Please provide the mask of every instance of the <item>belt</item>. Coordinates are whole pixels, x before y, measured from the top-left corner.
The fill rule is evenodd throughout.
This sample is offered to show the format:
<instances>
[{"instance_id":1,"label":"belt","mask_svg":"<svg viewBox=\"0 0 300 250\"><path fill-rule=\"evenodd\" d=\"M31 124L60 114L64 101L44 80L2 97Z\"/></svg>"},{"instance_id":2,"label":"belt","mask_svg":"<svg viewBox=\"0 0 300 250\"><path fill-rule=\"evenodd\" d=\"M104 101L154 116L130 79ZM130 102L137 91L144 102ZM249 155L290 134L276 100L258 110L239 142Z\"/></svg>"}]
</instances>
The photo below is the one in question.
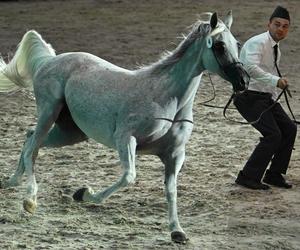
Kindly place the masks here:
<instances>
[{"instance_id":1,"label":"belt","mask_svg":"<svg viewBox=\"0 0 300 250\"><path fill-rule=\"evenodd\" d=\"M245 93L253 94L260 95L271 95L271 93L267 92L262 92L251 90L246 90Z\"/></svg>"}]
</instances>

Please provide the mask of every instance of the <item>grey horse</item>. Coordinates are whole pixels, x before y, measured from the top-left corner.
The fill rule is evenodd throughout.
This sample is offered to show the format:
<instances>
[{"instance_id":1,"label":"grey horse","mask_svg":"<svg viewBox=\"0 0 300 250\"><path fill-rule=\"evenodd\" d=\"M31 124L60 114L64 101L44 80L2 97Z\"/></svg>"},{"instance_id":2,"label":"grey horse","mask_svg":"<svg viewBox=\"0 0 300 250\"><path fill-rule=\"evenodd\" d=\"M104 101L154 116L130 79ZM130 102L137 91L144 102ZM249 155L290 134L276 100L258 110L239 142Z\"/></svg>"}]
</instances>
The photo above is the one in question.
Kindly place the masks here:
<instances>
[{"instance_id":1,"label":"grey horse","mask_svg":"<svg viewBox=\"0 0 300 250\"><path fill-rule=\"evenodd\" d=\"M185 146L192 132L193 126L193 104L203 71L207 70L218 74L231 83L235 92L244 90L249 80L247 74L238 60L238 43L230 31L233 15L229 12L224 22L218 19L217 14L205 13L206 18L196 22L190 32L182 41L175 50L165 55L156 63L133 70L124 69L88 53L64 53L57 56L51 46L47 44L36 31L28 31L24 36L12 60L7 65L2 59L0 66L0 91L10 91L20 88L28 88L34 91L37 108L37 123L34 131L29 131L22 150L18 166L15 172L9 179L2 182L2 188L20 185L22 176L25 171L28 177L27 196L23 203L24 209L33 214L37 206L37 185L34 172L34 163L40 147L61 147L81 142L91 138L109 147L117 150L124 173L118 181L106 189L95 192L90 188L81 188L73 196L75 200L99 203L121 188L135 181L136 176L135 163L136 153L157 155L165 165L165 179L166 195L168 203L169 225L172 240L179 243L185 243L187 238L178 220L177 207L177 176L185 159Z\"/></svg>"}]
</instances>

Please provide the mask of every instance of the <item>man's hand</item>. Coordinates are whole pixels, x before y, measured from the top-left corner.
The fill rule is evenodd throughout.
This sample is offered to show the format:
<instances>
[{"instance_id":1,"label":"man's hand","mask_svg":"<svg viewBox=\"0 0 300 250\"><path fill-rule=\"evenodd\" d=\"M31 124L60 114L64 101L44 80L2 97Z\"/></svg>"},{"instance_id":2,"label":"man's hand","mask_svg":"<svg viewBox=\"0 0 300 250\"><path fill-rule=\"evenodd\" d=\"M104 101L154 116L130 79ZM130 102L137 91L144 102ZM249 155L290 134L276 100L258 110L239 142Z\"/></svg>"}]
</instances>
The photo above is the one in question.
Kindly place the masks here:
<instances>
[{"instance_id":1,"label":"man's hand","mask_svg":"<svg viewBox=\"0 0 300 250\"><path fill-rule=\"evenodd\" d=\"M277 83L277 87L281 89L283 89L288 86L288 80L285 78L280 78Z\"/></svg>"}]
</instances>

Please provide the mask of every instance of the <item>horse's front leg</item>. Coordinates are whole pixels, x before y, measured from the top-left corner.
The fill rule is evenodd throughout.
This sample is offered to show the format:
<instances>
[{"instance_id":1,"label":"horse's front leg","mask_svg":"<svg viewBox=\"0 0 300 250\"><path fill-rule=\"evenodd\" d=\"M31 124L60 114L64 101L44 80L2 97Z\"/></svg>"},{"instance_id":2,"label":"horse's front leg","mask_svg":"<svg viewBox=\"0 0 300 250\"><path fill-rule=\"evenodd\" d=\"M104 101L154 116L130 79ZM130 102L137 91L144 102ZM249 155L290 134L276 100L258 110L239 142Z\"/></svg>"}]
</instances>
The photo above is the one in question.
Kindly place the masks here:
<instances>
[{"instance_id":1,"label":"horse's front leg","mask_svg":"<svg viewBox=\"0 0 300 250\"><path fill-rule=\"evenodd\" d=\"M121 135L117 137L116 142L119 155L120 159L123 169L123 174L119 181L114 184L106 189L105 190L94 193L91 188L82 188L75 192L73 196L74 200L81 201L89 201L99 203L121 188L125 187L129 184L134 182L136 176L135 165L136 145L137 147L136 139L132 136Z\"/></svg>"},{"instance_id":2,"label":"horse's front leg","mask_svg":"<svg viewBox=\"0 0 300 250\"><path fill-rule=\"evenodd\" d=\"M176 148L171 152L166 153L160 156L161 160L165 165L165 178L166 196L168 203L169 227L171 231L171 237L174 242L178 243L185 244L187 240L186 234L181 227L179 222L177 208L177 177L180 170L183 164L185 157L185 147L183 146L178 147L180 148Z\"/></svg>"}]
</instances>

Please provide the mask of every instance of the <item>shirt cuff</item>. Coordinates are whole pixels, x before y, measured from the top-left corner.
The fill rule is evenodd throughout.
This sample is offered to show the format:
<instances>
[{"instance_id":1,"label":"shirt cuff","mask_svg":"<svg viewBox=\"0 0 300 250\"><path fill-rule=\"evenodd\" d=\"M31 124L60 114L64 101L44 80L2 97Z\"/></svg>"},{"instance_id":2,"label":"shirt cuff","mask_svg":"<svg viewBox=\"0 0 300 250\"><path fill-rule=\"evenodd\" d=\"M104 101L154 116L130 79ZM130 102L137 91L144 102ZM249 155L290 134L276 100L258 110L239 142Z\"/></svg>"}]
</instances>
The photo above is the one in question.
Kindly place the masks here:
<instances>
[{"instance_id":1,"label":"shirt cuff","mask_svg":"<svg viewBox=\"0 0 300 250\"><path fill-rule=\"evenodd\" d=\"M277 87L278 80L281 78L279 76L275 76L273 75L272 77L271 84L276 87Z\"/></svg>"}]
</instances>

